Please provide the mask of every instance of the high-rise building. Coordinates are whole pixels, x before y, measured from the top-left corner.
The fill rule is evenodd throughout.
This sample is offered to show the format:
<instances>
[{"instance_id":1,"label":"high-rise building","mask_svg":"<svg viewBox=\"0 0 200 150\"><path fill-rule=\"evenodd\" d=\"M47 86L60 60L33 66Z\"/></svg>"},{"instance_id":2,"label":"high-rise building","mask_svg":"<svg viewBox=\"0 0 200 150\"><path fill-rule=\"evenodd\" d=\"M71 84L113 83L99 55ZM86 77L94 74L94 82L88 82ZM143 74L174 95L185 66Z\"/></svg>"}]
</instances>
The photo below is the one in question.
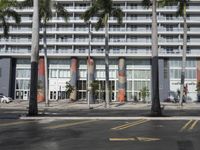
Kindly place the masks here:
<instances>
[{"instance_id":1,"label":"high-rise building","mask_svg":"<svg viewBox=\"0 0 200 150\"><path fill-rule=\"evenodd\" d=\"M109 17L109 68L110 96L112 101L118 101L119 98L120 84L125 84L126 98L127 101L139 100L141 96L139 93L143 87L147 87L151 92L151 8L147 9L143 7L140 0L114 0L115 7L119 7L124 11L123 22L120 26L113 17ZM77 100L85 100L87 93L87 64L89 33L88 35L89 28L87 23L80 19L81 14L91 5L90 0L55 0L62 3L70 15L67 23L60 17L56 13L47 25L47 46L48 64L49 100L66 99L66 82L73 82L76 86L76 91L75 95ZM0 32L0 93L11 96L15 99L29 100L30 78L30 66L31 44L32 22L33 8L25 8L22 10L17 10L21 15L22 20L20 24L16 25L12 18L8 18L11 26L8 40L2 36L3 30L1 25ZM176 11L177 7L172 5L157 9L158 29L159 73L159 87L161 100L167 99L169 95L177 95L177 91L180 89L181 67L181 62L183 42L183 21L182 17L176 17ZM188 40L187 45L186 77L185 81L188 91L187 100L192 101L197 100L196 84L200 77L200 2L196 0L191 0L187 9ZM97 32L94 27L98 17L91 18L91 56L92 66L90 70L93 80L97 81L99 87L95 94L96 99L104 99L105 95L105 80L104 27ZM40 33L40 49L38 93L40 98L44 99L44 51L42 46L43 42L43 28L41 24Z\"/></svg>"}]
</instances>

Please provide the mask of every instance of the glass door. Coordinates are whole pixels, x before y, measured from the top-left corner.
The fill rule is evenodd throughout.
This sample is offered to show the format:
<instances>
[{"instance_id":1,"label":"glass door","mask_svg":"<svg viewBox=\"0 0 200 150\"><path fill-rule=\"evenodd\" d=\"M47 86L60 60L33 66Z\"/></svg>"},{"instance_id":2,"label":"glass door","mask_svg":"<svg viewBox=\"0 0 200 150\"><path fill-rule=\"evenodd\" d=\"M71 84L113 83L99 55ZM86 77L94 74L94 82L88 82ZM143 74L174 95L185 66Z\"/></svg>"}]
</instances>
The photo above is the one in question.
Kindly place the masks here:
<instances>
[{"instance_id":1,"label":"glass door","mask_svg":"<svg viewBox=\"0 0 200 150\"><path fill-rule=\"evenodd\" d=\"M86 85L86 80L78 80L78 100L86 100L86 91L87 93L86 87L87 83Z\"/></svg>"}]
</instances>

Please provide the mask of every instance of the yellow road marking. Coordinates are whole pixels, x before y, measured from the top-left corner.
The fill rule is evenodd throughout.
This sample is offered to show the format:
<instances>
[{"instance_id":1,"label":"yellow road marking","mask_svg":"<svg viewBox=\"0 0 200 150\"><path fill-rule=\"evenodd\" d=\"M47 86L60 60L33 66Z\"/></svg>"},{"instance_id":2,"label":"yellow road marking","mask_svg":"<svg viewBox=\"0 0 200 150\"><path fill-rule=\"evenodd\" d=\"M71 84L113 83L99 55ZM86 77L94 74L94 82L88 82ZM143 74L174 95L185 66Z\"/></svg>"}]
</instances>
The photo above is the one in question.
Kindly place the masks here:
<instances>
[{"instance_id":1,"label":"yellow road marking","mask_svg":"<svg viewBox=\"0 0 200 150\"><path fill-rule=\"evenodd\" d=\"M156 138L142 137L138 137L136 138L140 141L156 141L160 140L160 138Z\"/></svg>"},{"instance_id":2,"label":"yellow road marking","mask_svg":"<svg viewBox=\"0 0 200 150\"><path fill-rule=\"evenodd\" d=\"M193 120L189 120L181 129L180 131L182 131L186 129L187 127L188 125L189 127L190 122L191 124Z\"/></svg>"},{"instance_id":3,"label":"yellow road marking","mask_svg":"<svg viewBox=\"0 0 200 150\"><path fill-rule=\"evenodd\" d=\"M131 124L124 127L117 129L120 130L121 130L131 127L144 123L150 121L148 120L143 120L143 121Z\"/></svg>"},{"instance_id":4,"label":"yellow road marking","mask_svg":"<svg viewBox=\"0 0 200 150\"><path fill-rule=\"evenodd\" d=\"M151 120L138 120L138 121L130 123L129 123L119 126L112 128L112 130L121 130L134 126L144 123L149 121Z\"/></svg>"},{"instance_id":5,"label":"yellow road marking","mask_svg":"<svg viewBox=\"0 0 200 150\"><path fill-rule=\"evenodd\" d=\"M198 120L189 120L181 129L180 131L187 130L191 130L195 127L198 122Z\"/></svg>"},{"instance_id":6,"label":"yellow road marking","mask_svg":"<svg viewBox=\"0 0 200 150\"><path fill-rule=\"evenodd\" d=\"M192 130L195 126L197 124L198 120L196 120L196 122L195 120L191 126L190 126L189 130Z\"/></svg>"},{"instance_id":7,"label":"yellow road marking","mask_svg":"<svg viewBox=\"0 0 200 150\"><path fill-rule=\"evenodd\" d=\"M78 125L92 122L95 122L97 120L85 120L87 121L83 121L71 123L67 123L53 126L45 127L48 129L54 129L68 127Z\"/></svg>"},{"instance_id":8,"label":"yellow road marking","mask_svg":"<svg viewBox=\"0 0 200 150\"><path fill-rule=\"evenodd\" d=\"M131 138L109 138L109 141L114 142L129 141L133 141L146 142L155 141L159 141L160 139L161 138L156 138L142 137L133 137Z\"/></svg>"},{"instance_id":9,"label":"yellow road marking","mask_svg":"<svg viewBox=\"0 0 200 150\"><path fill-rule=\"evenodd\" d=\"M31 123L35 121L18 121L18 122L4 123L0 124L0 127L5 126L19 125L22 124Z\"/></svg>"},{"instance_id":10,"label":"yellow road marking","mask_svg":"<svg viewBox=\"0 0 200 150\"><path fill-rule=\"evenodd\" d=\"M109 141L136 141L136 138L109 138Z\"/></svg>"},{"instance_id":11,"label":"yellow road marking","mask_svg":"<svg viewBox=\"0 0 200 150\"><path fill-rule=\"evenodd\" d=\"M124 127L131 124L143 121L143 118L142 120L138 120L134 122L124 124L110 129L115 130L116 130L120 128Z\"/></svg>"}]
</instances>

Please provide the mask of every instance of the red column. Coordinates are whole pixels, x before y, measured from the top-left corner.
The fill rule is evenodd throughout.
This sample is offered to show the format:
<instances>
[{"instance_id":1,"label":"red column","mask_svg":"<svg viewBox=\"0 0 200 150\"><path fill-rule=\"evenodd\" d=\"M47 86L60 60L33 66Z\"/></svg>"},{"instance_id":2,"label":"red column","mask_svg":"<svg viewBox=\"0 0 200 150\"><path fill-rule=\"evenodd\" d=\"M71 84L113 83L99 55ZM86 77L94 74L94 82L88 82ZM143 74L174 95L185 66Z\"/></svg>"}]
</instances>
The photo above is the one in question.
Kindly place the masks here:
<instances>
[{"instance_id":1,"label":"red column","mask_svg":"<svg viewBox=\"0 0 200 150\"><path fill-rule=\"evenodd\" d=\"M38 78L37 93L37 102L44 102L45 100L45 70L44 61L44 57L40 57L38 65Z\"/></svg>"},{"instance_id":2,"label":"red column","mask_svg":"<svg viewBox=\"0 0 200 150\"><path fill-rule=\"evenodd\" d=\"M125 70L126 72L125 66L126 66L125 62L125 58L119 58L118 69L118 101L122 103L124 103L126 99L126 75Z\"/></svg>"}]
</instances>

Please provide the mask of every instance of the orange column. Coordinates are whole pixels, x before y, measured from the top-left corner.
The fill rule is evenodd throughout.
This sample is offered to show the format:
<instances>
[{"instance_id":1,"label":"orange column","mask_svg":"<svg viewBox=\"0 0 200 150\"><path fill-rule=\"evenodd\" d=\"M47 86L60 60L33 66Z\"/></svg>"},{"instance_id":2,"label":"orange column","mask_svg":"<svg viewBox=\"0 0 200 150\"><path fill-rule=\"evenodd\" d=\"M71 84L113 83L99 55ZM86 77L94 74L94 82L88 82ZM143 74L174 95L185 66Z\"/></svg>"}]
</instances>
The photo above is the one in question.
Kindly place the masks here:
<instances>
[{"instance_id":1,"label":"orange column","mask_svg":"<svg viewBox=\"0 0 200 150\"><path fill-rule=\"evenodd\" d=\"M37 102L44 102L45 100L45 70L44 61L44 57L40 57L38 65L38 78L37 93Z\"/></svg>"},{"instance_id":2,"label":"orange column","mask_svg":"<svg viewBox=\"0 0 200 150\"><path fill-rule=\"evenodd\" d=\"M126 77L125 70L126 72L125 65L126 67L125 62L125 58L119 58L118 71L118 100L119 102L124 103L126 99Z\"/></svg>"}]
</instances>

